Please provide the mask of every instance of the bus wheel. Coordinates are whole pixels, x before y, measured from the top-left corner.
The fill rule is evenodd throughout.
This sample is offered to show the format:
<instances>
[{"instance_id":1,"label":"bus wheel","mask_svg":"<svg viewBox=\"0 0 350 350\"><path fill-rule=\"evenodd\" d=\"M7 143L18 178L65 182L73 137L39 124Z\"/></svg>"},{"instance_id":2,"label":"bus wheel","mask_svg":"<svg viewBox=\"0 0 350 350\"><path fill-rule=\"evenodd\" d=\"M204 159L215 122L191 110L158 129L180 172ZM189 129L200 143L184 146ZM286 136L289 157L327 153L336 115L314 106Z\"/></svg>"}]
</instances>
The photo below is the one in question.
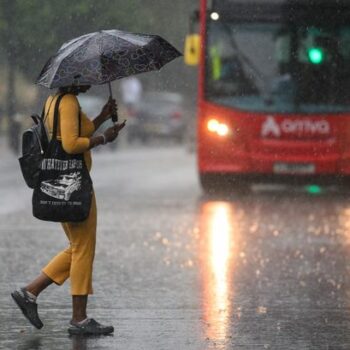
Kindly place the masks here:
<instances>
[{"instance_id":1,"label":"bus wheel","mask_svg":"<svg viewBox=\"0 0 350 350\"><path fill-rule=\"evenodd\" d=\"M204 192L211 195L216 194L247 194L250 189L249 183L235 176L218 174L203 174L202 172L199 176L201 186Z\"/></svg>"},{"instance_id":2,"label":"bus wheel","mask_svg":"<svg viewBox=\"0 0 350 350\"><path fill-rule=\"evenodd\" d=\"M340 185L338 189L338 192L340 189L340 193L345 194L347 196L349 196L350 190L350 176L344 176L337 182L341 184Z\"/></svg>"},{"instance_id":3,"label":"bus wheel","mask_svg":"<svg viewBox=\"0 0 350 350\"><path fill-rule=\"evenodd\" d=\"M201 187L203 191L207 194L215 194L220 186L219 185L220 182L218 178L218 175L208 174L200 174L199 177Z\"/></svg>"}]
</instances>

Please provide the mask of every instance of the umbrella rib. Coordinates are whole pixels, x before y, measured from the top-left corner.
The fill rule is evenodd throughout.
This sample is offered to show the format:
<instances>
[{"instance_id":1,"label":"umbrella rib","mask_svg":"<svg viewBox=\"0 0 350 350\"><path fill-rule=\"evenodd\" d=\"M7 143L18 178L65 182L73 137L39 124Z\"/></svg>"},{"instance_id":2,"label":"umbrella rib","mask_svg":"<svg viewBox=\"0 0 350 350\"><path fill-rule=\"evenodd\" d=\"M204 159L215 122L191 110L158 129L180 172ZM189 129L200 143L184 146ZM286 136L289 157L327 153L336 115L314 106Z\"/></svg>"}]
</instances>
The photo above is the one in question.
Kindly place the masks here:
<instances>
[{"instance_id":1,"label":"umbrella rib","mask_svg":"<svg viewBox=\"0 0 350 350\"><path fill-rule=\"evenodd\" d=\"M72 53L73 52L70 52L65 55L62 53L61 53L63 58L62 58L60 63L55 67L54 74L52 74L52 77L54 77L64 61L68 58L69 58ZM56 55L56 58L60 55L60 51L67 48L70 44L71 41L73 45L77 40L74 39L62 45ZM85 44L90 38L91 40L91 35L94 33L91 33L86 35L86 38L83 38L82 42L80 42L74 50L78 49L81 45Z\"/></svg>"},{"instance_id":2,"label":"umbrella rib","mask_svg":"<svg viewBox=\"0 0 350 350\"><path fill-rule=\"evenodd\" d=\"M130 44L131 43L137 47L138 48L142 48L145 46L141 46L121 37L117 37L119 39L125 42ZM116 37L115 35L108 33L108 31L102 31L108 35L113 36L111 37ZM146 46L148 44L147 42Z\"/></svg>"}]
</instances>

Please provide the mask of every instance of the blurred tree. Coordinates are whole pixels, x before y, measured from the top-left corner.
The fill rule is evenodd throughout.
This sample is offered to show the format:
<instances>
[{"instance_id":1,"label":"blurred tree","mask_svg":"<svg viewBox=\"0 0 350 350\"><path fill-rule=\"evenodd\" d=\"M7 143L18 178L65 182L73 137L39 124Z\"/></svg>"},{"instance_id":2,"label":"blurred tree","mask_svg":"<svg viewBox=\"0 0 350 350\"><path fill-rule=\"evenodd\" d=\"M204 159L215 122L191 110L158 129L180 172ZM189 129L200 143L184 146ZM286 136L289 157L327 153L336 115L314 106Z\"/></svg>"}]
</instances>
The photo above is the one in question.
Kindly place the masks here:
<instances>
[{"instance_id":1,"label":"blurred tree","mask_svg":"<svg viewBox=\"0 0 350 350\"><path fill-rule=\"evenodd\" d=\"M152 9L152 15L147 17L140 25L144 27L144 31L161 34L181 51L183 51L185 37L188 33L189 29L189 18L193 10L199 8L199 0L178 0L174 1L170 0L165 1L151 0L143 0L143 9ZM151 89L162 90L173 90L181 92L189 104L194 105L196 90L197 70L192 67L185 66L182 58L171 63L171 65L164 67L160 73L152 73L142 77L148 84Z\"/></svg>"},{"instance_id":2,"label":"blurred tree","mask_svg":"<svg viewBox=\"0 0 350 350\"><path fill-rule=\"evenodd\" d=\"M16 61L12 63L31 79L37 75L39 71L50 55L54 53L62 43L74 37L96 30L118 27L126 27L130 30L136 30L138 26L130 14L135 14L138 8L142 8L140 0L131 0L122 2L107 0L77 0L73 1L69 0L52 1L42 0L0 0L0 45L4 47L8 59Z\"/></svg>"},{"instance_id":3,"label":"blurred tree","mask_svg":"<svg viewBox=\"0 0 350 350\"><path fill-rule=\"evenodd\" d=\"M117 23L122 26L136 27L130 19L129 13L134 13L141 5L141 0L131 0L118 3L110 0L62 0L58 1L36 0L0 0L0 43L7 66L7 99L6 114L9 119L9 139L10 145L14 150L18 150L18 138L19 126L13 117L16 111L16 104L15 77L16 71L20 70L29 80L33 81L50 55L52 55L63 42L85 33L111 27L115 27Z\"/></svg>"},{"instance_id":4,"label":"blurred tree","mask_svg":"<svg viewBox=\"0 0 350 350\"><path fill-rule=\"evenodd\" d=\"M17 126L13 116L16 111L15 75L17 71L21 71L29 81L34 81L47 59L66 41L77 36L102 29L115 28L132 31L159 33L169 40L181 49L183 45L183 38L187 31L188 13L198 3L194 0L189 5L188 0L167 1L149 0L49 0L0 0L0 53L3 53L0 62L5 61L7 68L7 99L6 114L9 118L11 134L10 139L16 139ZM174 74L173 78L180 80L181 74ZM11 142L13 147L16 148L16 141ZM176 63L179 68L181 63Z\"/></svg>"}]
</instances>

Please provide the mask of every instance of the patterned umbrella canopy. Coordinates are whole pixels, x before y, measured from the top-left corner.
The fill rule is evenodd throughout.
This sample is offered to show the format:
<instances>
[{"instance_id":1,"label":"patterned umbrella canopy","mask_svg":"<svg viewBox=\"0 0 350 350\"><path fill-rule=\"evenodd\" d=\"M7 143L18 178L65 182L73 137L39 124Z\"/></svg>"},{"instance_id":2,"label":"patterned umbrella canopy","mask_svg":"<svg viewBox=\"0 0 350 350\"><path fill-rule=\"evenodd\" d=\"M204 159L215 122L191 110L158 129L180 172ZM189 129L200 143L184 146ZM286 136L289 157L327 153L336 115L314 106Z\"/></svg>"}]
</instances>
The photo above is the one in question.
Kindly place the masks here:
<instances>
[{"instance_id":1,"label":"patterned umbrella canopy","mask_svg":"<svg viewBox=\"0 0 350 350\"><path fill-rule=\"evenodd\" d=\"M63 44L56 54L49 59L42 70L36 82L48 88L57 88L74 84L79 85L95 85L107 83L117 79L149 71L158 70L167 63L182 55L171 44L159 36L153 35L131 33L117 30L105 30L88 34L81 36Z\"/></svg>"}]
</instances>

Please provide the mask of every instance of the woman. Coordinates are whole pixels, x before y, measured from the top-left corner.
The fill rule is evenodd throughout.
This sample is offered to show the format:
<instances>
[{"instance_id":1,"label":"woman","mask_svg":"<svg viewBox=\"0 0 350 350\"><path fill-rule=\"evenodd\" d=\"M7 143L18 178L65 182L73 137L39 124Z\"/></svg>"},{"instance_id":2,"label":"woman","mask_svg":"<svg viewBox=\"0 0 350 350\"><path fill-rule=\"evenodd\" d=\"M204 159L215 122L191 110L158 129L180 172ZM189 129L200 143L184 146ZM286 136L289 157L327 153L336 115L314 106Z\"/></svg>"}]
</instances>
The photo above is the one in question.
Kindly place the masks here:
<instances>
[{"instance_id":1,"label":"woman","mask_svg":"<svg viewBox=\"0 0 350 350\"><path fill-rule=\"evenodd\" d=\"M97 214L95 196L93 195L89 216L85 221L76 223L61 223L69 241L69 247L53 258L42 271L40 275L26 286L13 292L11 295L25 316L39 330L43 325L38 315L36 299L43 290L53 283L61 285L70 277L71 283L72 305L72 317L68 330L69 334L108 334L114 331L113 326L105 326L92 319L87 317L87 305L88 295L93 293L92 286L92 275L96 236L96 220ZM114 141L125 124L116 124L108 129L102 134L98 136L92 136L101 124L110 118L117 110L115 99L109 99L99 115L92 121L81 111L77 97L78 93L85 93L91 86L86 85L60 88L57 94L48 98L45 105L45 123L51 137L52 135L55 103L59 95L64 94L59 106L59 125L57 135L60 140L65 151L70 154L84 153L84 158L89 172L91 168L91 156L90 149ZM79 112L81 116L80 135L79 134Z\"/></svg>"}]
</instances>

